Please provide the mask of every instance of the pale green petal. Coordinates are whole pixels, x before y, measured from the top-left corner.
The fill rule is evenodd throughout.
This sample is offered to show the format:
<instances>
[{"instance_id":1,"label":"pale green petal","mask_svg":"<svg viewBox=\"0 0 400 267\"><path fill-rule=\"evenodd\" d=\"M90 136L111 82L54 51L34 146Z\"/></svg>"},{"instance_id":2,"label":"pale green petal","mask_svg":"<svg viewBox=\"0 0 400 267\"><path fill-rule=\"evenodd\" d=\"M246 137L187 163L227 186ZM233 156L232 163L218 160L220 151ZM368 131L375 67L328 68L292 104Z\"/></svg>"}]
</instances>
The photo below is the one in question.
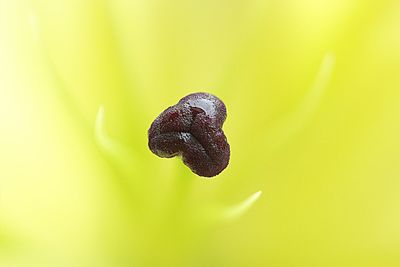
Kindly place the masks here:
<instances>
[{"instance_id":1,"label":"pale green petal","mask_svg":"<svg viewBox=\"0 0 400 267\"><path fill-rule=\"evenodd\" d=\"M308 266L372 266L399 266L400 218L399 152L400 120L400 5L398 0L326 0L260 0L238 1L206 0L201 1L165 0L0 0L0 266L11 267L59 266L78 267L172 266L177 267ZM162 159L152 154L147 147L147 131L154 117L185 95L197 91L207 91L222 97L229 112L224 128L232 150L230 163L227 169L214 179L203 179L196 176L178 159Z\"/></svg>"}]
</instances>

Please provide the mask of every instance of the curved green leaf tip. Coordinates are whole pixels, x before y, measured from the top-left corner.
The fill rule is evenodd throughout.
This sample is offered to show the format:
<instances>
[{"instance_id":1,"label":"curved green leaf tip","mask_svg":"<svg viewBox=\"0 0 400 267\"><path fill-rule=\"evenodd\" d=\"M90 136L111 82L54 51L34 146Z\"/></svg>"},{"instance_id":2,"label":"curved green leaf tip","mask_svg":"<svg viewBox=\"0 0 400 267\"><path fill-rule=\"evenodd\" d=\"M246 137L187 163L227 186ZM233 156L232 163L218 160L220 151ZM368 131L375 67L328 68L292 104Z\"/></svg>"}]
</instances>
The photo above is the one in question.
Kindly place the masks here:
<instances>
[{"instance_id":1,"label":"curved green leaf tip","mask_svg":"<svg viewBox=\"0 0 400 267\"><path fill-rule=\"evenodd\" d=\"M99 146L103 149L109 152L110 152L114 151L115 145L113 141L108 135L105 128L105 111L104 106L100 106L98 111L97 114L95 124L95 129L94 129L96 140Z\"/></svg>"},{"instance_id":2,"label":"curved green leaf tip","mask_svg":"<svg viewBox=\"0 0 400 267\"><path fill-rule=\"evenodd\" d=\"M123 158L127 159L132 157L132 152L130 151L122 144L117 140L109 136L105 126L105 110L104 106L100 106L97 113L96 118L94 132L97 143L102 150L107 153L111 156L117 158Z\"/></svg>"},{"instance_id":3,"label":"curved green leaf tip","mask_svg":"<svg viewBox=\"0 0 400 267\"><path fill-rule=\"evenodd\" d=\"M240 217L248 211L260 197L262 193L262 191L258 191L251 195L243 201L233 206L226 208L223 212L223 219L226 220L232 220L236 219Z\"/></svg>"}]
</instances>

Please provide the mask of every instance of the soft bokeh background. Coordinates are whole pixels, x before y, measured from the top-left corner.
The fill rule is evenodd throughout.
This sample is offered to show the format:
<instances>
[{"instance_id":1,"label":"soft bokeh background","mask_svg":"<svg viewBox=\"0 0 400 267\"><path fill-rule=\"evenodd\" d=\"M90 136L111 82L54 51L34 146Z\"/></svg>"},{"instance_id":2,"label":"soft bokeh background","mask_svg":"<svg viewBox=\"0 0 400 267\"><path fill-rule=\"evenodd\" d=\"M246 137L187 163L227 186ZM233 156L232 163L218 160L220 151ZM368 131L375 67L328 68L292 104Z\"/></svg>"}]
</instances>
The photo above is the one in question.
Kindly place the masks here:
<instances>
[{"instance_id":1,"label":"soft bokeh background","mask_svg":"<svg viewBox=\"0 0 400 267\"><path fill-rule=\"evenodd\" d=\"M0 0L0 267L61 266L75 267L176 266L192 267L295 266L352 266L392 267L400 265L400 2L396 0L204 0L200 1L134 0ZM228 108L228 118L224 127L232 148L231 165L218 177L210 180L196 177L177 159L161 159L148 152L146 132L151 122L161 111L187 94L196 91L207 91L222 97ZM264 191L258 201L240 217L226 215L239 203L258 190Z\"/></svg>"}]
</instances>

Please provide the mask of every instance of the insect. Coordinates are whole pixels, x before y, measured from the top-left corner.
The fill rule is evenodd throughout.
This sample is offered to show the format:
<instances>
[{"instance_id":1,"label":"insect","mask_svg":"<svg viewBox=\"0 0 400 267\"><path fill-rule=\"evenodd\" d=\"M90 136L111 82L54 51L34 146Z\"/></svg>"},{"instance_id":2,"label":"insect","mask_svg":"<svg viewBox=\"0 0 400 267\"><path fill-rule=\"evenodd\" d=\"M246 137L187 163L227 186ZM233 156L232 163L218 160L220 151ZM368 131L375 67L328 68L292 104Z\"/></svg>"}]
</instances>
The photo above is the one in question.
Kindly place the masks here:
<instances>
[{"instance_id":1,"label":"insect","mask_svg":"<svg viewBox=\"0 0 400 267\"><path fill-rule=\"evenodd\" d=\"M230 146L222 129L222 126L227 116L225 104L217 97L208 93L193 93L182 98L177 104L166 109L157 117L151 125L148 131L148 145L151 151L158 156L164 158L169 158L177 156L181 156L184 163L187 166L195 173L200 176L207 177L212 177L217 175L223 171L228 165L230 157Z\"/></svg>"}]
</instances>

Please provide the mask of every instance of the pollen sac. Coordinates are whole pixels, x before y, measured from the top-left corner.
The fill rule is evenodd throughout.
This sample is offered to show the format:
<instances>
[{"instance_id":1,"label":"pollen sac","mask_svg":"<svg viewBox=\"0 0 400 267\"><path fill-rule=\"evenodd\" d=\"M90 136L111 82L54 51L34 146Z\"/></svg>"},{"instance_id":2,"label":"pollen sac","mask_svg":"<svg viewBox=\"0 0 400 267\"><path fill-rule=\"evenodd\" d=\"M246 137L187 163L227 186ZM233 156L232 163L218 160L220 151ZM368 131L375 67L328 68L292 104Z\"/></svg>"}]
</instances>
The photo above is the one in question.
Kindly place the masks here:
<instances>
[{"instance_id":1,"label":"pollen sac","mask_svg":"<svg viewBox=\"0 0 400 267\"><path fill-rule=\"evenodd\" d=\"M208 93L194 93L188 95L183 98L175 105L168 108L159 115L154 121L148 131L148 145L151 151L158 156L164 158L170 158L176 156L182 156L183 163L199 176L210 177L216 176L226 168L229 162L230 156L230 147L222 129L222 126L226 118L226 108L224 104L220 99L213 95Z\"/></svg>"}]
</instances>

